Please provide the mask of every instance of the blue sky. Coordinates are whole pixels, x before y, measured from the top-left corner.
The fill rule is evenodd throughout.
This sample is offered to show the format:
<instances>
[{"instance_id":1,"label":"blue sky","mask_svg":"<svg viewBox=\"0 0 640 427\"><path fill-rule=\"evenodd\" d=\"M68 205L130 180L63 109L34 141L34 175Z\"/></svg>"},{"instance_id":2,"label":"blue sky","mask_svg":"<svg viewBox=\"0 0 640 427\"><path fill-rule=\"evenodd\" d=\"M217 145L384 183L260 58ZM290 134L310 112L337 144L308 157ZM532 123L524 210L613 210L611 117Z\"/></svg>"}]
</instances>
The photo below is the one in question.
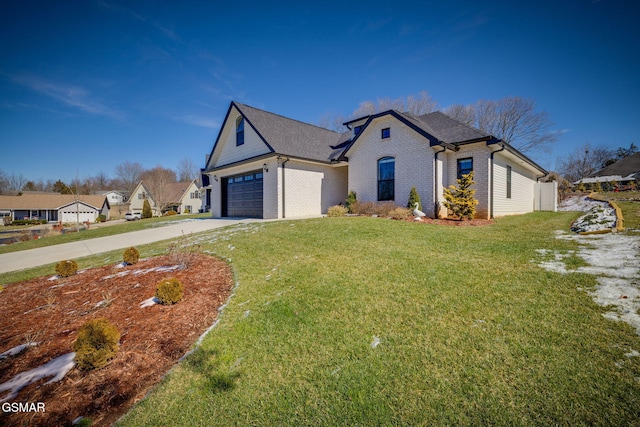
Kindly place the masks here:
<instances>
[{"instance_id":1,"label":"blue sky","mask_svg":"<svg viewBox=\"0 0 640 427\"><path fill-rule=\"evenodd\" d=\"M231 99L308 123L316 123L327 114L349 115L361 101L402 97L426 91L443 107L511 96L534 98L538 109L548 112L560 136L551 153L531 156L544 167L553 171L557 160L582 144L619 146L640 145L640 27L636 21L640 8L635 1L600 0L538 1L381 1L265 2L76 0L60 2L23 0L4 4L0 18L0 170L35 180L84 178L103 172L113 177L115 165L128 161L174 168L186 157L201 167L211 149Z\"/></svg>"}]
</instances>

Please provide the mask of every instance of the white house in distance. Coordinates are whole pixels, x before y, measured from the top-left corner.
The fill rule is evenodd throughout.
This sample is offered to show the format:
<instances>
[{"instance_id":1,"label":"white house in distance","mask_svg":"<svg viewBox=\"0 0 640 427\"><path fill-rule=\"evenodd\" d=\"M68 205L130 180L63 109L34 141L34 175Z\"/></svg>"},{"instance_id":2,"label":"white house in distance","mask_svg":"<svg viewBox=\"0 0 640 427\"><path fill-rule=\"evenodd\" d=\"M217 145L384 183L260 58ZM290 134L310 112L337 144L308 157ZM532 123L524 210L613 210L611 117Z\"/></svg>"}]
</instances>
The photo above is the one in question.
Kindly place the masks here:
<instances>
[{"instance_id":1,"label":"white house in distance","mask_svg":"<svg viewBox=\"0 0 640 427\"><path fill-rule=\"evenodd\" d=\"M168 210L172 210L180 214L184 214L197 213L201 208L201 202L200 191L195 180L188 182L179 182L170 184L166 186L167 194L167 205L164 207Z\"/></svg>"},{"instance_id":2,"label":"white house in distance","mask_svg":"<svg viewBox=\"0 0 640 427\"><path fill-rule=\"evenodd\" d=\"M109 211L110 205L105 195L73 195L53 193L41 193L39 194L24 194L20 196L0 196L0 217L9 217L13 220L32 219L44 220L48 222L71 223L95 222L100 214L109 220Z\"/></svg>"},{"instance_id":3,"label":"white house in distance","mask_svg":"<svg viewBox=\"0 0 640 427\"><path fill-rule=\"evenodd\" d=\"M197 213L201 208L202 203L199 189L195 180L188 182L180 182L167 184L162 188L164 201L162 202L163 206L159 207L152 194L145 185L143 181L140 181L134 190L129 200L129 210L133 212L138 212L142 213L144 200L148 198L154 216L158 216L168 210L172 210L178 213Z\"/></svg>"},{"instance_id":4,"label":"white house in distance","mask_svg":"<svg viewBox=\"0 0 640 427\"><path fill-rule=\"evenodd\" d=\"M142 181L140 181L132 193L129 198L129 211L133 212L142 213L143 209L144 200L148 199L154 216L160 215L155 202L151 196L149 191Z\"/></svg>"},{"instance_id":5,"label":"white house in distance","mask_svg":"<svg viewBox=\"0 0 640 427\"><path fill-rule=\"evenodd\" d=\"M505 142L439 112L418 116L391 110L359 118L345 123L350 131L338 133L238 103L232 101L203 172L209 179L205 197L210 203L212 217L233 217L287 218L320 215L326 212L329 206L343 203L349 191L355 191L359 201L392 201L401 206L406 206L411 187L415 187L420 195L424 211L430 216L447 216L443 203L443 188L456 184L456 178L473 170L478 201L476 217L485 218L543 210L556 210L557 184L538 182L548 172Z\"/></svg>"}]
</instances>

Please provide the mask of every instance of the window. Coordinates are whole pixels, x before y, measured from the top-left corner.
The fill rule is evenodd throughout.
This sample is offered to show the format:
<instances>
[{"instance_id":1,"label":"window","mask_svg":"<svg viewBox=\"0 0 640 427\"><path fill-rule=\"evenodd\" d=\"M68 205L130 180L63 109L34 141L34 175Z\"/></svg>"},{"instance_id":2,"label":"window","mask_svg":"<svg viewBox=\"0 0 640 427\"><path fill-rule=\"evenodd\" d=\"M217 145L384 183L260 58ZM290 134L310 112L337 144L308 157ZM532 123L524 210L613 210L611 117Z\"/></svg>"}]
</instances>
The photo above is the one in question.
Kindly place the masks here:
<instances>
[{"instance_id":1,"label":"window","mask_svg":"<svg viewBox=\"0 0 640 427\"><path fill-rule=\"evenodd\" d=\"M511 198L512 178L512 170L511 166L507 166L506 174L507 172L506 181L507 186L506 191L506 196L509 200Z\"/></svg>"},{"instance_id":2,"label":"window","mask_svg":"<svg viewBox=\"0 0 640 427\"><path fill-rule=\"evenodd\" d=\"M461 179L462 176L468 174L473 171L473 158L465 158L463 159L458 159L457 162L457 179Z\"/></svg>"},{"instance_id":3,"label":"window","mask_svg":"<svg viewBox=\"0 0 640 427\"><path fill-rule=\"evenodd\" d=\"M395 169L395 159L391 157L385 157L378 160L378 201L394 200L394 191Z\"/></svg>"},{"instance_id":4,"label":"window","mask_svg":"<svg viewBox=\"0 0 640 427\"><path fill-rule=\"evenodd\" d=\"M354 127L354 135L358 135L361 131L363 127L361 124L360 126L358 126Z\"/></svg>"},{"instance_id":5,"label":"window","mask_svg":"<svg viewBox=\"0 0 640 427\"><path fill-rule=\"evenodd\" d=\"M236 145L239 146L244 144L244 119L241 115L236 121Z\"/></svg>"},{"instance_id":6,"label":"window","mask_svg":"<svg viewBox=\"0 0 640 427\"><path fill-rule=\"evenodd\" d=\"M390 138L390 128L383 128L381 131L381 138L384 139Z\"/></svg>"}]
</instances>

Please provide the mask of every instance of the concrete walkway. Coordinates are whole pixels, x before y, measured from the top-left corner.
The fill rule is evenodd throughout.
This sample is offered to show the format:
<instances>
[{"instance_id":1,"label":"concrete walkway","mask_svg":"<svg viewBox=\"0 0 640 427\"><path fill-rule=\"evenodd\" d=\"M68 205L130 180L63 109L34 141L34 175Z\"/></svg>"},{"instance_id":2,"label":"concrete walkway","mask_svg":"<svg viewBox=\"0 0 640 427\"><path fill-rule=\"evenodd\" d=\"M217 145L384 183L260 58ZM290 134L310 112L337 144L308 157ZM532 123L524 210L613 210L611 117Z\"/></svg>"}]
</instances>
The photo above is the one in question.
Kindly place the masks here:
<instances>
[{"instance_id":1,"label":"concrete walkway","mask_svg":"<svg viewBox=\"0 0 640 427\"><path fill-rule=\"evenodd\" d=\"M76 259L87 256L119 249L146 244L177 237L188 234L200 232L242 223L257 222L261 219L207 219L189 220L172 225L160 226L154 228L126 233L51 246L15 252L0 255L0 273L21 270L58 262L67 259Z\"/></svg>"}]
</instances>

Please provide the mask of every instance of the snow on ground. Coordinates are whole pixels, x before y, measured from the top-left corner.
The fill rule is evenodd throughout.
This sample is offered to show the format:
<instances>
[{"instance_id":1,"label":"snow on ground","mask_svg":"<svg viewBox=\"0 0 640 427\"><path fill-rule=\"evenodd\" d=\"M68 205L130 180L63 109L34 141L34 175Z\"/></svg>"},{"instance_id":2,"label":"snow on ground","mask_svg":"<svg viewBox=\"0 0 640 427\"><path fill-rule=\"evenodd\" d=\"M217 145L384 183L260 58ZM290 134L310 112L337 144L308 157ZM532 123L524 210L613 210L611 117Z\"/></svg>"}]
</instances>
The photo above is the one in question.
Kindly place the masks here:
<instances>
[{"instance_id":1,"label":"snow on ground","mask_svg":"<svg viewBox=\"0 0 640 427\"><path fill-rule=\"evenodd\" d=\"M536 250L540 257L548 259L536 263L548 270L564 274L573 272L590 274L596 276L598 284L594 291L589 293L598 305L615 307L612 311L605 313L605 317L613 320L624 321L636 329L640 336L640 236L621 233L582 235L570 234L558 230L556 238L576 241L579 245L578 252L561 253L544 249ZM564 260L576 254L590 265L578 267L574 270L567 270Z\"/></svg>"},{"instance_id":2,"label":"snow on ground","mask_svg":"<svg viewBox=\"0 0 640 427\"><path fill-rule=\"evenodd\" d=\"M572 225L571 230L575 232L590 232L614 228L616 224L617 218L614 209L608 203L594 200L584 196L575 196L567 198L561 202L558 208L561 211L580 211L586 213L576 220Z\"/></svg>"},{"instance_id":3,"label":"snow on ground","mask_svg":"<svg viewBox=\"0 0 640 427\"><path fill-rule=\"evenodd\" d=\"M75 366L74 359L76 353L68 353L58 357L45 364L31 370L19 374L15 376L10 380L4 383L0 384L0 394L6 391L10 391L4 398L0 398L0 403L14 399L19 391L26 386L45 378L52 377L46 384L48 384L59 381L65 376L67 372Z\"/></svg>"},{"instance_id":4,"label":"snow on ground","mask_svg":"<svg viewBox=\"0 0 640 427\"><path fill-rule=\"evenodd\" d=\"M0 360L6 358L10 356L14 356L19 354L23 351L32 346L36 346L40 343L38 342L31 342L23 344L22 344L12 348L0 354Z\"/></svg>"}]
</instances>

